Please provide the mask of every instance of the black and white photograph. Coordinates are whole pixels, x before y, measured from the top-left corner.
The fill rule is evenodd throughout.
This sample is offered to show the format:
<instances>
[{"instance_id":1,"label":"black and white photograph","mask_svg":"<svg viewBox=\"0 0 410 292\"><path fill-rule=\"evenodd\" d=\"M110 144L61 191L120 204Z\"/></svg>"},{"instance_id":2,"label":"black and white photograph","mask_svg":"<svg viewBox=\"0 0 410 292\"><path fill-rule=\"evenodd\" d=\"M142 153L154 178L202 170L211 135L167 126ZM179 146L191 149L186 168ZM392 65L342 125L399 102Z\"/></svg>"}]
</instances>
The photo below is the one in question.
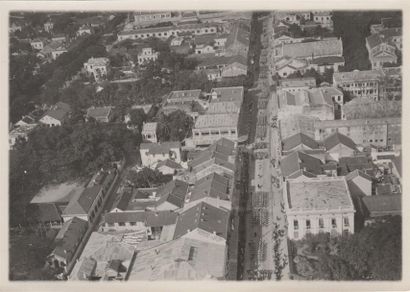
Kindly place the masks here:
<instances>
[{"instance_id":1,"label":"black and white photograph","mask_svg":"<svg viewBox=\"0 0 410 292\"><path fill-rule=\"evenodd\" d=\"M402 196L402 119L403 11L399 9L357 10L303 8L239 10L169 9L99 10L97 0L94 10L81 10L81 3L69 10L39 10L21 9L8 12L8 171L8 249L8 282L62 282L203 281L257 281L286 282L311 281L398 282L403 280Z\"/></svg>"}]
</instances>

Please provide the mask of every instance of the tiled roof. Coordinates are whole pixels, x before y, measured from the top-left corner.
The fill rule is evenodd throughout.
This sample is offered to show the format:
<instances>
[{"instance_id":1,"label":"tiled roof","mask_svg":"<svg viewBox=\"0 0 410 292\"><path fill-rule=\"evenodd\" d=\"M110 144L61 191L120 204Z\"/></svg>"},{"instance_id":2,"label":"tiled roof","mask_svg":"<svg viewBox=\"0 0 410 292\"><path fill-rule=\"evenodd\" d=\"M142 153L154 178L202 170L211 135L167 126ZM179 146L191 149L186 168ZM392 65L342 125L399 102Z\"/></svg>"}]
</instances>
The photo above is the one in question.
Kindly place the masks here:
<instances>
[{"instance_id":1,"label":"tiled roof","mask_svg":"<svg viewBox=\"0 0 410 292\"><path fill-rule=\"evenodd\" d=\"M188 191L188 185L186 182L179 180L173 180L171 181L160 188L158 190L157 196L160 198L158 202L158 204L162 203L162 202L166 201L180 208L184 207L185 199L186 195Z\"/></svg>"},{"instance_id":2,"label":"tiled roof","mask_svg":"<svg viewBox=\"0 0 410 292\"><path fill-rule=\"evenodd\" d=\"M323 142L323 143L325 147L328 151L332 149L336 146L340 144L342 144L354 150L356 150L356 145L353 141L353 140L346 136L338 132L335 132L335 133L327 137Z\"/></svg>"},{"instance_id":3,"label":"tiled roof","mask_svg":"<svg viewBox=\"0 0 410 292\"><path fill-rule=\"evenodd\" d=\"M322 163L320 159L314 157L299 151L297 151L288 155L281 159L280 164L281 169L283 176L287 177L300 170L303 170L315 175L318 175L323 173L322 167Z\"/></svg>"},{"instance_id":4,"label":"tiled roof","mask_svg":"<svg viewBox=\"0 0 410 292\"><path fill-rule=\"evenodd\" d=\"M229 211L217 208L203 202L202 202L180 214L177 220L175 229L174 240L198 228L199 229L206 231L210 233L214 233L222 238L227 239L228 226L229 216Z\"/></svg>"},{"instance_id":5,"label":"tiled roof","mask_svg":"<svg viewBox=\"0 0 410 292\"><path fill-rule=\"evenodd\" d=\"M56 247L52 253L61 257L65 258L69 261L73 255L76 250L77 245L80 240L88 229L88 222L77 217L73 217L73 218L65 223L64 224L61 230L63 231L62 234L57 235L57 238L62 238L57 240Z\"/></svg>"},{"instance_id":6,"label":"tiled roof","mask_svg":"<svg viewBox=\"0 0 410 292\"><path fill-rule=\"evenodd\" d=\"M341 172L341 175L347 175L348 173L353 171L357 169L362 171L371 176L369 172L373 172L374 166L370 159L366 157L362 156L359 156L355 157L342 157L339 159L339 163Z\"/></svg>"},{"instance_id":7,"label":"tiled roof","mask_svg":"<svg viewBox=\"0 0 410 292\"><path fill-rule=\"evenodd\" d=\"M140 145L140 149L148 149L150 154L155 154L168 153L171 149L180 148L181 146L180 142L164 142L160 143L141 143Z\"/></svg>"},{"instance_id":8,"label":"tiled roof","mask_svg":"<svg viewBox=\"0 0 410 292\"><path fill-rule=\"evenodd\" d=\"M82 192L78 198L72 198L72 199L66 208L64 209L63 214L68 215L86 215L91 207L94 201L98 195L101 189L101 186L97 185L87 188Z\"/></svg>"},{"instance_id":9,"label":"tiled roof","mask_svg":"<svg viewBox=\"0 0 410 292\"><path fill-rule=\"evenodd\" d=\"M279 86L283 88L294 87L302 87L306 86L311 87L316 87L316 82L315 78L311 77L307 77L305 78L291 78L279 80Z\"/></svg>"},{"instance_id":10,"label":"tiled roof","mask_svg":"<svg viewBox=\"0 0 410 292\"><path fill-rule=\"evenodd\" d=\"M151 211L146 212L146 226L153 227L161 227L163 226L175 224L178 216L178 213L171 211L165 210L167 211L163 211L149 212Z\"/></svg>"},{"instance_id":11,"label":"tiled roof","mask_svg":"<svg viewBox=\"0 0 410 292\"><path fill-rule=\"evenodd\" d=\"M362 198L364 205L367 210L370 217L374 217L390 215L401 215L402 211L402 195L379 195L377 196L366 196Z\"/></svg>"},{"instance_id":12,"label":"tiled roof","mask_svg":"<svg viewBox=\"0 0 410 292\"><path fill-rule=\"evenodd\" d=\"M338 83L351 82L355 82L371 80L379 80L384 74L382 70L380 69L376 69L372 70L361 70L363 71L356 70L348 72L335 72L333 75L334 80Z\"/></svg>"},{"instance_id":13,"label":"tiled roof","mask_svg":"<svg viewBox=\"0 0 410 292\"><path fill-rule=\"evenodd\" d=\"M303 181L293 181L291 180L287 182L287 199L290 211L309 211L332 210L343 209L354 210L347 184L344 178L335 178L332 177L328 178L313 178Z\"/></svg>"},{"instance_id":14,"label":"tiled roof","mask_svg":"<svg viewBox=\"0 0 410 292\"><path fill-rule=\"evenodd\" d=\"M114 212L106 213L104 216L104 221L109 224L119 223L124 222L122 223L129 222L145 222L146 216L146 215L144 211L137 211L133 212Z\"/></svg>"},{"instance_id":15,"label":"tiled roof","mask_svg":"<svg viewBox=\"0 0 410 292\"><path fill-rule=\"evenodd\" d=\"M316 120L314 121L314 125L315 129L337 128L342 127L349 127L369 125L374 125L397 124L401 124L401 118L373 118L371 119L363 119L341 120Z\"/></svg>"},{"instance_id":16,"label":"tiled roof","mask_svg":"<svg viewBox=\"0 0 410 292\"><path fill-rule=\"evenodd\" d=\"M215 159L214 162L218 164L221 163L227 167L232 169L234 168L233 164L229 160L229 156L233 155L234 147L234 142L231 141L225 138L222 138L217 141L206 149L197 154L193 160L189 162L189 166L193 168L207 161Z\"/></svg>"},{"instance_id":17,"label":"tiled roof","mask_svg":"<svg viewBox=\"0 0 410 292\"><path fill-rule=\"evenodd\" d=\"M222 114L210 114L200 115L197 119L195 123L195 129L210 128L231 127L237 127L239 118L239 114L235 113L226 114L220 113Z\"/></svg>"},{"instance_id":18,"label":"tiled roof","mask_svg":"<svg viewBox=\"0 0 410 292\"><path fill-rule=\"evenodd\" d=\"M201 280L223 278L225 275L226 249L226 245L210 240L200 240L184 237L161 244L153 248L148 248L138 252L134 263L130 273L129 280L142 280L146 281L148 279L152 281L165 280Z\"/></svg>"},{"instance_id":19,"label":"tiled roof","mask_svg":"<svg viewBox=\"0 0 410 292\"><path fill-rule=\"evenodd\" d=\"M283 55L295 58L309 58L314 57L337 56L342 56L343 52L343 47L341 39L331 38L333 39L329 39L311 42L301 43L283 44Z\"/></svg>"},{"instance_id":20,"label":"tiled roof","mask_svg":"<svg viewBox=\"0 0 410 292\"><path fill-rule=\"evenodd\" d=\"M216 173L212 173L197 181L191 193L190 201L195 201L207 197L219 198L223 200L230 200L229 191L229 180L226 178Z\"/></svg>"},{"instance_id":21,"label":"tiled roof","mask_svg":"<svg viewBox=\"0 0 410 292\"><path fill-rule=\"evenodd\" d=\"M372 181L372 178L368 175L366 174L362 171L358 169L352 171L345 176L347 181L349 181L359 176L364 178L370 181Z\"/></svg>"},{"instance_id":22,"label":"tiled roof","mask_svg":"<svg viewBox=\"0 0 410 292\"><path fill-rule=\"evenodd\" d=\"M319 148L319 144L313 139L306 135L302 133L299 133L282 140L283 148L284 151L289 151L302 144L312 149L317 149Z\"/></svg>"}]
</instances>

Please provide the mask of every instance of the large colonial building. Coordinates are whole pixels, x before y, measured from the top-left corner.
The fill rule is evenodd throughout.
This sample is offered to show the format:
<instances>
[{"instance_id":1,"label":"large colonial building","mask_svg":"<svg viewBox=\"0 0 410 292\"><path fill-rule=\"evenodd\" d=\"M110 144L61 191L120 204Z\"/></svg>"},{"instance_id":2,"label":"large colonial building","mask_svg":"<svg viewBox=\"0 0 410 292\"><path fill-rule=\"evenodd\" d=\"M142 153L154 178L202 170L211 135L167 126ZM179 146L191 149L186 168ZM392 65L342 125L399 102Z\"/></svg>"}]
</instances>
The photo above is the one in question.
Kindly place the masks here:
<instances>
[{"instance_id":1,"label":"large colonial building","mask_svg":"<svg viewBox=\"0 0 410 292\"><path fill-rule=\"evenodd\" d=\"M285 185L283 193L285 205L285 211L288 223L288 237L291 239L302 239L308 233L316 234L322 232L326 232L332 235L347 233L354 233L354 215L355 211L347 183L344 177L324 177L320 178L315 178L288 180Z\"/></svg>"}]
</instances>

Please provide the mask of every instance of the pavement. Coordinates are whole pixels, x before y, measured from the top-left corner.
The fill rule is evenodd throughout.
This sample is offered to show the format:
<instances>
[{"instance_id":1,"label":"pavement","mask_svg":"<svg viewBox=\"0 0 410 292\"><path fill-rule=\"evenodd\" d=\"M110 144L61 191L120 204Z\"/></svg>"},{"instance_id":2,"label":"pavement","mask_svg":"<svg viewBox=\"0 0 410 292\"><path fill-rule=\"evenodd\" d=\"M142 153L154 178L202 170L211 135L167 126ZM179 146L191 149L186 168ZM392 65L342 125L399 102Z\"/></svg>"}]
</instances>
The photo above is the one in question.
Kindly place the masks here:
<instances>
[{"instance_id":1,"label":"pavement","mask_svg":"<svg viewBox=\"0 0 410 292\"><path fill-rule=\"evenodd\" d=\"M280 172L278 163L281 153L281 142L279 125L274 125L278 110L278 103L275 89L269 93L269 98L268 105L265 111L260 113L268 116L268 125L267 136L262 140L269 141L267 151L268 157L264 159L254 159L250 162L253 166L250 170L250 183L249 192L251 196L259 196L263 193L267 194L267 201L264 206L256 205L252 205L255 200L248 200L246 222L246 243L244 269L245 270L244 279L276 279L273 273L275 269L273 248L274 244L272 237L275 224L287 234L286 229L286 220L285 215L282 211L283 200L282 189L282 178ZM268 18L266 28L268 36L268 53L268 64L269 72L265 78L258 80L257 84L260 89L269 91L276 88L275 84L271 77L275 74L274 69L274 62L270 55L273 38L269 36L273 36L273 23L272 18ZM287 238L286 236L281 240L279 249L281 254L284 259L288 260L288 253ZM286 265L282 271L282 280L289 279L290 274L289 269L289 265ZM259 272L259 278L256 272L257 269ZM260 277L264 272L265 276Z\"/></svg>"}]
</instances>

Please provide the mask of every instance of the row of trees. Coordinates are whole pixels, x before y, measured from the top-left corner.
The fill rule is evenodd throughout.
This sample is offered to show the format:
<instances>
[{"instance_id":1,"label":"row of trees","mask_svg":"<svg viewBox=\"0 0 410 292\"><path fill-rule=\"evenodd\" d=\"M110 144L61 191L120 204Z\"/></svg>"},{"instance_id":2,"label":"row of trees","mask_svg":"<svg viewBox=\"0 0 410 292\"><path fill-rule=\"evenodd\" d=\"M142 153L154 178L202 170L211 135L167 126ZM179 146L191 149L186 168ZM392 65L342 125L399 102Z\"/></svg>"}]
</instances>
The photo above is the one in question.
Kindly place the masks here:
<instances>
[{"instance_id":1,"label":"row of trees","mask_svg":"<svg viewBox=\"0 0 410 292\"><path fill-rule=\"evenodd\" d=\"M299 250L298 254L295 258L297 274L305 278L317 280L319 279L326 280L400 280L402 276L402 222L400 216L390 217L386 222L380 222L370 226L365 227L359 232L349 236L331 237L327 234L310 235L301 241L294 243Z\"/></svg>"}]
</instances>

